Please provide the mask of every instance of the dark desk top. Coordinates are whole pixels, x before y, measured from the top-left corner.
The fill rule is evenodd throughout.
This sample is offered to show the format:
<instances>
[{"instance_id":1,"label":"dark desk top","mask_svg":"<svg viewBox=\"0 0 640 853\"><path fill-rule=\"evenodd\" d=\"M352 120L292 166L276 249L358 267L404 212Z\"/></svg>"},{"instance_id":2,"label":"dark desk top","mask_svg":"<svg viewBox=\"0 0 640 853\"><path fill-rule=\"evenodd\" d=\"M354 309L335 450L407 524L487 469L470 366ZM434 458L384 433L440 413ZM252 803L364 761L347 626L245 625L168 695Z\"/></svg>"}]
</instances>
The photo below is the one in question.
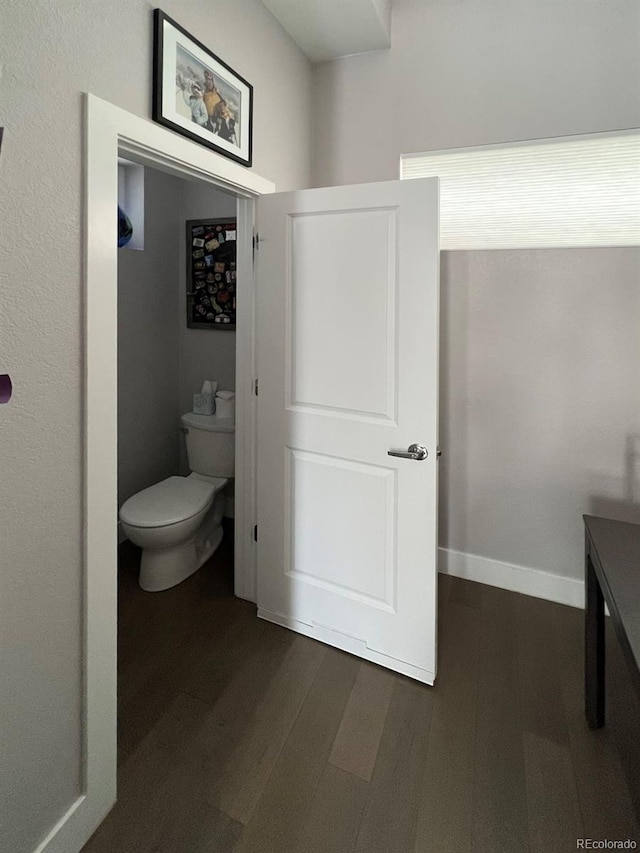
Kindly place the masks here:
<instances>
[{"instance_id":1,"label":"dark desk top","mask_svg":"<svg viewBox=\"0 0 640 853\"><path fill-rule=\"evenodd\" d=\"M593 562L603 594L608 605L613 619L621 624L637 667L640 671L640 525L616 521L599 517L584 515L585 527L591 543Z\"/></svg>"}]
</instances>

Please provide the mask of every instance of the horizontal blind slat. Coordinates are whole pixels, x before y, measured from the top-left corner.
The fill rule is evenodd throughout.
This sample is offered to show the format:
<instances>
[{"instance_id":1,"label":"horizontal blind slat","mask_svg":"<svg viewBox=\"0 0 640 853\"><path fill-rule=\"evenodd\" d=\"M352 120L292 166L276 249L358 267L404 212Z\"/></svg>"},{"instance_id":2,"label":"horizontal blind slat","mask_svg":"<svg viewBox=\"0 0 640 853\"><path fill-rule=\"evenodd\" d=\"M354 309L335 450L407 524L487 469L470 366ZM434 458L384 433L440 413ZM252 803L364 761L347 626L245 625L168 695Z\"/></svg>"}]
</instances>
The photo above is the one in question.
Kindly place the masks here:
<instances>
[{"instance_id":1,"label":"horizontal blind slat","mask_svg":"<svg viewBox=\"0 0 640 853\"><path fill-rule=\"evenodd\" d=\"M401 178L406 179L436 176L440 178L441 221L441 248L446 249L482 248L519 248L549 246L640 246L640 132L636 131L536 141L496 146L404 155L401 160Z\"/></svg>"}]
</instances>

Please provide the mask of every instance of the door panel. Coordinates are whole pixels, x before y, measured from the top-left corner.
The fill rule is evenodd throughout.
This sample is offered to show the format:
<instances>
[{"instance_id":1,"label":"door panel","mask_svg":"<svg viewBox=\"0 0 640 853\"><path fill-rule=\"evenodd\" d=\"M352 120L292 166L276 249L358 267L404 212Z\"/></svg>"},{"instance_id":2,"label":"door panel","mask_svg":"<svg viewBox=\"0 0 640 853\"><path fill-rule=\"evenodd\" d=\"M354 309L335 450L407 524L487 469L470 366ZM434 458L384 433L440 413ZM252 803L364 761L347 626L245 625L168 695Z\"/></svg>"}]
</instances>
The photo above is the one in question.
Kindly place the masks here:
<instances>
[{"instance_id":1,"label":"door panel","mask_svg":"<svg viewBox=\"0 0 640 853\"><path fill-rule=\"evenodd\" d=\"M438 327L438 188L436 179L311 190L261 197L257 205L260 240L258 252L257 345L260 394L258 401L258 615L432 684L436 669L436 544ZM430 453L423 462L387 456L389 448L405 449L414 442L426 445Z\"/></svg>"},{"instance_id":2,"label":"door panel","mask_svg":"<svg viewBox=\"0 0 640 853\"><path fill-rule=\"evenodd\" d=\"M395 210L364 210L332 214L292 216L290 220L291 274L288 279L292 309L291 318L292 360L291 404L295 406L311 406L317 409L341 411L350 415L394 419L395 392L395 324L396 284ZM370 253L363 257L356 255L351 248L365 242L372 247ZM331 346L327 347L327 333L331 335Z\"/></svg>"},{"instance_id":3,"label":"door panel","mask_svg":"<svg viewBox=\"0 0 640 853\"><path fill-rule=\"evenodd\" d=\"M392 611L395 603L395 522L394 515L397 499L396 477L394 471L349 460L296 450L289 450L287 478L287 509L290 520L290 538L285 549L286 571L290 577L305 579L308 583L353 600L367 603ZM315 519L320 523L310 524L308 519Z\"/></svg>"}]
</instances>

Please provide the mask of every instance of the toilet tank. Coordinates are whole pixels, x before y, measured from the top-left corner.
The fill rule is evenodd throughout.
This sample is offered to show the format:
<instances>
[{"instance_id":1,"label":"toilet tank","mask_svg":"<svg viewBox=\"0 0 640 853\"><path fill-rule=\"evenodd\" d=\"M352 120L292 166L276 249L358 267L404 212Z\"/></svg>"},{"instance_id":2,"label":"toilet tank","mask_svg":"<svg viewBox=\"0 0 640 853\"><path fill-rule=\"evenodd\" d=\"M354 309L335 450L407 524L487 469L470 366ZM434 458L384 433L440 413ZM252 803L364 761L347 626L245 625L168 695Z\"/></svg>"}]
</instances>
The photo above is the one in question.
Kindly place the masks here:
<instances>
[{"instance_id":1,"label":"toilet tank","mask_svg":"<svg viewBox=\"0 0 640 853\"><path fill-rule=\"evenodd\" d=\"M181 425L185 436L189 467L191 472L209 476L230 478L234 477L235 459L235 425L233 419L220 418L213 416L188 413L181 416Z\"/></svg>"}]
</instances>

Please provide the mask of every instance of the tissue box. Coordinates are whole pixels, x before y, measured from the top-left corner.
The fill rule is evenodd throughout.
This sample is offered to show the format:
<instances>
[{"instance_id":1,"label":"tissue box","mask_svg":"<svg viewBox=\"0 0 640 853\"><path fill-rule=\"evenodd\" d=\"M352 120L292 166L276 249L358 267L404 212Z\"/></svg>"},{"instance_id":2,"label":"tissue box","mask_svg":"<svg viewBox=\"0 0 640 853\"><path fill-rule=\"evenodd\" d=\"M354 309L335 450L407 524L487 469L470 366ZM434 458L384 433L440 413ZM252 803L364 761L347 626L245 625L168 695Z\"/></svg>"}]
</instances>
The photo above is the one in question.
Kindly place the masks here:
<instances>
[{"instance_id":1,"label":"tissue box","mask_svg":"<svg viewBox=\"0 0 640 853\"><path fill-rule=\"evenodd\" d=\"M215 411L215 404L214 397L209 394L201 394L193 394L193 413L205 415L213 415Z\"/></svg>"}]
</instances>

